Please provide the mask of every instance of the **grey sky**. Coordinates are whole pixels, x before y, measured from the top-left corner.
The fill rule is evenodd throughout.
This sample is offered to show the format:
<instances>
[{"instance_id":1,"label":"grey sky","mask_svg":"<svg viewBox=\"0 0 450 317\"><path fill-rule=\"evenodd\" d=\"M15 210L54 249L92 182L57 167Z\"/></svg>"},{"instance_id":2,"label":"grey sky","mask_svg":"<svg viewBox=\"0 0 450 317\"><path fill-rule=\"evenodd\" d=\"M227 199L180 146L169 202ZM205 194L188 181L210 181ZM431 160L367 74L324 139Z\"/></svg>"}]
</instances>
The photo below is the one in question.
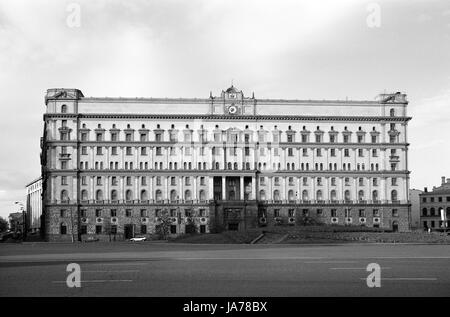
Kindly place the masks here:
<instances>
[{"instance_id":1,"label":"grey sky","mask_svg":"<svg viewBox=\"0 0 450 317\"><path fill-rule=\"evenodd\" d=\"M13 201L26 199L24 185L40 174L39 140L42 133L45 90L52 87L72 87L81 89L86 96L175 97L207 97L210 90L216 95L232 81L249 96L254 90L256 98L345 99L372 100L379 92L405 91L410 101L409 114L414 118L409 124L411 188L438 185L442 176L450 177L450 139L450 1L282 1L242 0L236 1L196 0L182 1L32 1L0 0L0 132L0 217L17 210ZM78 3L81 9L81 27L68 27L67 19L71 12L67 10L69 3ZM381 7L380 28L367 26L368 6L372 2Z\"/></svg>"}]
</instances>

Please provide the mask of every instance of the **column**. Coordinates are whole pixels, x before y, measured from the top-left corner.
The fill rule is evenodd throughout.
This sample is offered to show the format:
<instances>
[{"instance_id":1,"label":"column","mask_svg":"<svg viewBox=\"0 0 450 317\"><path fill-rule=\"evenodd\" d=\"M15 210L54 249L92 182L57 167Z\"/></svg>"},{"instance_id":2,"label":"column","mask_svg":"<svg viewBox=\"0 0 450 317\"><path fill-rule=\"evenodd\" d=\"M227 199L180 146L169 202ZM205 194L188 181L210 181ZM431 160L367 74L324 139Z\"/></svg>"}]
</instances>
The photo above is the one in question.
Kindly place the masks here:
<instances>
[{"instance_id":1,"label":"column","mask_svg":"<svg viewBox=\"0 0 450 317\"><path fill-rule=\"evenodd\" d=\"M240 178L240 200L244 200L245 195L244 188L244 178L242 175Z\"/></svg>"},{"instance_id":2,"label":"column","mask_svg":"<svg viewBox=\"0 0 450 317\"><path fill-rule=\"evenodd\" d=\"M179 195L178 195L180 200L184 200L185 196L184 198L184 192L183 187L185 179L185 177L181 176L179 178Z\"/></svg>"},{"instance_id":3,"label":"column","mask_svg":"<svg viewBox=\"0 0 450 317\"><path fill-rule=\"evenodd\" d=\"M214 180L212 176L210 177L208 177L208 198L209 200L213 200L214 198Z\"/></svg>"},{"instance_id":4,"label":"column","mask_svg":"<svg viewBox=\"0 0 450 317\"><path fill-rule=\"evenodd\" d=\"M256 177L254 176L252 176L252 193L251 198L252 200L256 200Z\"/></svg>"},{"instance_id":5,"label":"column","mask_svg":"<svg viewBox=\"0 0 450 317\"><path fill-rule=\"evenodd\" d=\"M222 176L222 200L226 200L226 177L224 176Z\"/></svg>"},{"instance_id":6,"label":"column","mask_svg":"<svg viewBox=\"0 0 450 317\"><path fill-rule=\"evenodd\" d=\"M197 200L198 195L197 194L197 176L193 176L193 189L192 198L193 200Z\"/></svg>"}]
</instances>

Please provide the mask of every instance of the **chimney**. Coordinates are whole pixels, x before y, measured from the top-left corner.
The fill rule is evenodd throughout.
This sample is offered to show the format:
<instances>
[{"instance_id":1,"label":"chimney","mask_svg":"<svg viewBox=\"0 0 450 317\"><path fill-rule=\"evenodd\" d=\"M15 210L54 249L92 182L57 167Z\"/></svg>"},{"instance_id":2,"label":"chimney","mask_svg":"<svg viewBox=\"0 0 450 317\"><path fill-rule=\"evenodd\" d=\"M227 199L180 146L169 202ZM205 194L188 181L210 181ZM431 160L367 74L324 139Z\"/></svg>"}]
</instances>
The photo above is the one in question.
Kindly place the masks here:
<instances>
[{"instance_id":1,"label":"chimney","mask_svg":"<svg viewBox=\"0 0 450 317\"><path fill-rule=\"evenodd\" d=\"M427 187L424 187L424 192L428 192L428 191Z\"/></svg>"},{"instance_id":2,"label":"chimney","mask_svg":"<svg viewBox=\"0 0 450 317\"><path fill-rule=\"evenodd\" d=\"M443 177L442 175L441 180L441 184L444 185L446 180L444 175Z\"/></svg>"}]
</instances>

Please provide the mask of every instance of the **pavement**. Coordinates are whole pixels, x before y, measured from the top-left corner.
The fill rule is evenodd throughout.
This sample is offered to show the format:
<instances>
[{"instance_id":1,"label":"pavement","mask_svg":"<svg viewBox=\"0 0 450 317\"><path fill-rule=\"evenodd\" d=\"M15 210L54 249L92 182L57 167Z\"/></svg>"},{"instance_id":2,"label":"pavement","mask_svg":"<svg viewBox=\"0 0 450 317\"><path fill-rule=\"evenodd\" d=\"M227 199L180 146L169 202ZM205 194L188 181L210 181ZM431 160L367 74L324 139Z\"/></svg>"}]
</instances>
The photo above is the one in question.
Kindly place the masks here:
<instances>
[{"instance_id":1,"label":"pavement","mask_svg":"<svg viewBox=\"0 0 450 317\"><path fill-rule=\"evenodd\" d=\"M44 243L0 244L0 296L153 296L160 297L181 296L185 297L208 296L241 297L278 296L335 296L339 297L358 296L417 296L448 297L450 293L450 245L387 244L277 245L213 245L162 243L127 243L100 243L58 244ZM69 263L78 263L81 269L81 287L69 288L66 282L68 276L67 267ZM380 266L380 287L368 287L367 278L373 271L367 271L367 266L373 262Z\"/></svg>"}]
</instances>

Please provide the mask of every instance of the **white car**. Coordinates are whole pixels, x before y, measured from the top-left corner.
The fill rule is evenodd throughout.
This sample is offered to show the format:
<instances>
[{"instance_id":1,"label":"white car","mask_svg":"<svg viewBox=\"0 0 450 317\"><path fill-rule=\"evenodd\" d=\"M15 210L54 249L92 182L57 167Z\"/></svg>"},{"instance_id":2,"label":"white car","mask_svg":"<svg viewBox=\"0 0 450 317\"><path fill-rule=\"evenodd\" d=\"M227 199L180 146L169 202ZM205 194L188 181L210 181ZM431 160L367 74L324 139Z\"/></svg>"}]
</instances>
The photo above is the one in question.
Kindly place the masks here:
<instances>
[{"instance_id":1,"label":"white car","mask_svg":"<svg viewBox=\"0 0 450 317\"><path fill-rule=\"evenodd\" d=\"M135 242L146 241L146 237L133 237L135 238L131 238L130 241Z\"/></svg>"}]
</instances>

